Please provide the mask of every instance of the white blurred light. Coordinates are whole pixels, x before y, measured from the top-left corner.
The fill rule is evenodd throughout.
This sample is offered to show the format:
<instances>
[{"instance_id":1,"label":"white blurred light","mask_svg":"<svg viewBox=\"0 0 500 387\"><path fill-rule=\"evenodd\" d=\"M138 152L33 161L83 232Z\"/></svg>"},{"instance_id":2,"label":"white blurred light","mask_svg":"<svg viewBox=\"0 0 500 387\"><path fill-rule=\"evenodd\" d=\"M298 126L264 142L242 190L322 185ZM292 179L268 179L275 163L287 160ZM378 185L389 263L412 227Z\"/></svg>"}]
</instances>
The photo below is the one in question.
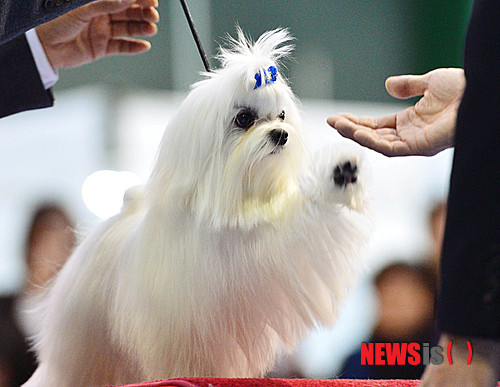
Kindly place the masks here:
<instances>
[{"instance_id":1,"label":"white blurred light","mask_svg":"<svg viewBox=\"0 0 500 387\"><path fill-rule=\"evenodd\" d=\"M142 184L141 180L135 173L124 171L101 170L93 173L86 178L82 186L82 194L84 202L89 210L94 214L100 218L105 219L119 213L123 203L123 197L126 190L131 187Z\"/></svg>"}]
</instances>

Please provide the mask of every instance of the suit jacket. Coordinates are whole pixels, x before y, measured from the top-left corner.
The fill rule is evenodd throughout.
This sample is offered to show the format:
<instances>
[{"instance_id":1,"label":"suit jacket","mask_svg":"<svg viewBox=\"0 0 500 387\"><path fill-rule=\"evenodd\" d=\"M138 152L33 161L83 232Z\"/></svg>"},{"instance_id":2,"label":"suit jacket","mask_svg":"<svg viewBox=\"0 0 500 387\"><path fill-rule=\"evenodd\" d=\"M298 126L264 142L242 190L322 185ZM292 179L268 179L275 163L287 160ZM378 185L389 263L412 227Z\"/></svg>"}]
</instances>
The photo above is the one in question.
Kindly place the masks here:
<instances>
[{"instance_id":1,"label":"suit jacket","mask_svg":"<svg viewBox=\"0 0 500 387\"><path fill-rule=\"evenodd\" d=\"M51 90L45 90L25 36L22 35L0 46L0 117L2 117L22 111L47 107L54 105Z\"/></svg>"},{"instance_id":2,"label":"suit jacket","mask_svg":"<svg viewBox=\"0 0 500 387\"><path fill-rule=\"evenodd\" d=\"M458 114L454 156L441 268L441 290L438 299L438 323L441 330L469 337L500 339L500 0L475 0L467 37L465 55L465 72L467 84Z\"/></svg>"},{"instance_id":3,"label":"suit jacket","mask_svg":"<svg viewBox=\"0 0 500 387\"><path fill-rule=\"evenodd\" d=\"M30 351L28 342L17 323L15 315L15 308L16 298L8 296L6 297L0 297L0 363L7 368L7 375L10 379L1 386L12 387L19 386L27 381L36 368L36 360L33 352Z\"/></svg>"},{"instance_id":4,"label":"suit jacket","mask_svg":"<svg viewBox=\"0 0 500 387\"><path fill-rule=\"evenodd\" d=\"M36 26L42 24L91 1L92 0L0 0L0 45Z\"/></svg>"}]
</instances>

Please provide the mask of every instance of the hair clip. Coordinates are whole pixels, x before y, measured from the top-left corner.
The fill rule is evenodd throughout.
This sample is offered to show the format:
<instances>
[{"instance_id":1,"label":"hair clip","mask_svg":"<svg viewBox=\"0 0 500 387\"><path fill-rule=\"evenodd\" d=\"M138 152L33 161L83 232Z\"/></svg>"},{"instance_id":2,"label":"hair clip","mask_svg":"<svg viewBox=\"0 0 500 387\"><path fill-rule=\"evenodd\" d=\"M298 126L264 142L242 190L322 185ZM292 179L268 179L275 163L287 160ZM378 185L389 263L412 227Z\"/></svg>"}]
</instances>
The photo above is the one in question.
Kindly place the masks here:
<instances>
[{"instance_id":1,"label":"hair clip","mask_svg":"<svg viewBox=\"0 0 500 387\"><path fill-rule=\"evenodd\" d=\"M262 73L264 74L265 82L265 84L275 83L277 78L277 68L274 66L270 66L267 70L262 68L262 72L260 72L256 73L254 77L256 81L256 83L254 89L259 88L262 84Z\"/></svg>"}]
</instances>

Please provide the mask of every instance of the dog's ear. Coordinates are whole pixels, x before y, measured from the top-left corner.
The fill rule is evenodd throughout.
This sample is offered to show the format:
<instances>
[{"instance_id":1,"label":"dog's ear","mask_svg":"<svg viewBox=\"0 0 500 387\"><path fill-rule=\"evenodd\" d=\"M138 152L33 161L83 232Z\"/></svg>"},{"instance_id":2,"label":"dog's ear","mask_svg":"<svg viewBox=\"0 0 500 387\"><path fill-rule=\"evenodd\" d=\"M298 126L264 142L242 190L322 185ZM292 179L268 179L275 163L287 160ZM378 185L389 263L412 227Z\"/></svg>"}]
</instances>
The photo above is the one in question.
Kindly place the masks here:
<instances>
[{"instance_id":1,"label":"dog's ear","mask_svg":"<svg viewBox=\"0 0 500 387\"><path fill-rule=\"evenodd\" d=\"M168 125L163 136L151 176L148 189L153 195L151 199L155 202L169 200L179 200L185 202L189 202L199 189L200 181L206 178L209 173L209 168L220 158L221 146L225 132L225 119L224 112L228 109L223 105L225 101L218 102L220 92L214 86L213 80L210 79L202 82L189 93Z\"/></svg>"}]
</instances>

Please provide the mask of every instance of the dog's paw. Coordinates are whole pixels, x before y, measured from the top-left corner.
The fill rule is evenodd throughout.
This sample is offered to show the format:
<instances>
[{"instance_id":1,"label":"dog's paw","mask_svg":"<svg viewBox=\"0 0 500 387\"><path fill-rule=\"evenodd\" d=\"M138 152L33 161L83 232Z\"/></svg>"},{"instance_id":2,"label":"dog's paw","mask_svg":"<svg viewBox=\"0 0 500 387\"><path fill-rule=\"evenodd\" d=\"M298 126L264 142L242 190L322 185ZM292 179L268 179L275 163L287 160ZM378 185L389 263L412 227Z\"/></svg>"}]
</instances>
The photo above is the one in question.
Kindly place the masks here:
<instances>
[{"instance_id":1,"label":"dog's paw","mask_svg":"<svg viewBox=\"0 0 500 387\"><path fill-rule=\"evenodd\" d=\"M340 188L347 187L348 185L356 183L358 176L358 168L356 163L351 161L344 161L346 162L341 162L334 168L333 175L333 179L336 187Z\"/></svg>"}]
</instances>

